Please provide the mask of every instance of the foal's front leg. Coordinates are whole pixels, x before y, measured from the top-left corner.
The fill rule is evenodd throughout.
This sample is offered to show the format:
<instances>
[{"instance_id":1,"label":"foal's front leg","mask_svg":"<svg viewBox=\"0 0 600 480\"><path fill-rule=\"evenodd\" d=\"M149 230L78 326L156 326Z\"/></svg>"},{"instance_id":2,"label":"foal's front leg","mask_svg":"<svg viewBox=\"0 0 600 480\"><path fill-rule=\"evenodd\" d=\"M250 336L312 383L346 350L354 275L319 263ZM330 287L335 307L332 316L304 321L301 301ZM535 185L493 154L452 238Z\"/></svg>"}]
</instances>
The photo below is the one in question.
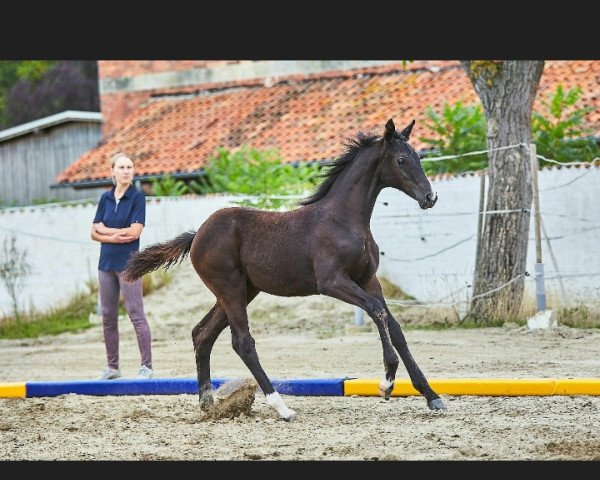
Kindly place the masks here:
<instances>
[{"instance_id":1,"label":"foal's front leg","mask_svg":"<svg viewBox=\"0 0 600 480\"><path fill-rule=\"evenodd\" d=\"M385 377L379 384L379 389L380 393L386 400L389 399L394 383L396 373L399 362L397 354L392 345L388 324L388 312L383 301L375 296L365 291L344 273L341 272L328 277L328 281L319 283L319 293L333 297L362 308L373 320L378 330L382 344L384 361Z\"/></svg>"},{"instance_id":2,"label":"foal's front leg","mask_svg":"<svg viewBox=\"0 0 600 480\"><path fill-rule=\"evenodd\" d=\"M441 410L446 408L443 401L431 388L426 378L416 363L409 350L405 337L399 324L392 315L387 306L384 299L380 283L375 275L365 283L365 290L381 300L387 313L387 322L392 342L399 354L406 368L414 388L418 391L426 398L429 408L433 410ZM387 378L379 384L380 395L381 393L387 400L393 389L393 381L389 386L386 382Z\"/></svg>"},{"instance_id":3,"label":"foal's front leg","mask_svg":"<svg viewBox=\"0 0 600 480\"><path fill-rule=\"evenodd\" d=\"M437 393L431 388L427 380L409 351L408 346L403 333L399 324L391 314L386 306L389 317L389 328L393 344L399 353L410 377L413 387L425 397L428 405L431 410L443 410L447 408L444 403Z\"/></svg>"}]
</instances>

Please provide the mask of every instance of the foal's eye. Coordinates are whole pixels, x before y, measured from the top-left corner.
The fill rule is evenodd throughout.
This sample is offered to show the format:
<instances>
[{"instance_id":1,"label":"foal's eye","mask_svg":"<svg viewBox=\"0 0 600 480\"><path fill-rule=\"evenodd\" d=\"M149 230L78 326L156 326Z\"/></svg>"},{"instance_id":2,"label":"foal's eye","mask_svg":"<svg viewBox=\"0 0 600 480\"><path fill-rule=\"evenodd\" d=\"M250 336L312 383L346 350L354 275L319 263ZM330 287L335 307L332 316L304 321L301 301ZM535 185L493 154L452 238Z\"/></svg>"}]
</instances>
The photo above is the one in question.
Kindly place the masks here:
<instances>
[{"instance_id":1,"label":"foal's eye","mask_svg":"<svg viewBox=\"0 0 600 480\"><path fill-rule=\"evenodd\" d=\"M405 156L402 156L398 157L397 161L399 165L403 165L405 163L407 158Z\"/></svg>"}]
</instances>

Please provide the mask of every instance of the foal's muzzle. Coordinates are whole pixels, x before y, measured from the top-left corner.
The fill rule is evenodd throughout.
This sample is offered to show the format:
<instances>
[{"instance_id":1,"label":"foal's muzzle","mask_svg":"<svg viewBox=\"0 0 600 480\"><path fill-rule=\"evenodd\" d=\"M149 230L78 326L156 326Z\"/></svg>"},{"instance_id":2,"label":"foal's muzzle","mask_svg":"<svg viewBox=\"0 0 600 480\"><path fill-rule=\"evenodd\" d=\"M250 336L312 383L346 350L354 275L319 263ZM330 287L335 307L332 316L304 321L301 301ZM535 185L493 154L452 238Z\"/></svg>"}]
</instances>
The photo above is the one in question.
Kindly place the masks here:
<instances>
[{"instance_id":1,"label":"foal's muzzle","mask_svg":"<svg viewBox=\"0 0 600 480\"><path fill-rule=\"evenodd\" d=\"M430 192L425 195L418 203L419 203L420 208L425 209L432 208L435 204L437 202L438 198L437 194L433 192Z\"/></svg>"}]
</instances>

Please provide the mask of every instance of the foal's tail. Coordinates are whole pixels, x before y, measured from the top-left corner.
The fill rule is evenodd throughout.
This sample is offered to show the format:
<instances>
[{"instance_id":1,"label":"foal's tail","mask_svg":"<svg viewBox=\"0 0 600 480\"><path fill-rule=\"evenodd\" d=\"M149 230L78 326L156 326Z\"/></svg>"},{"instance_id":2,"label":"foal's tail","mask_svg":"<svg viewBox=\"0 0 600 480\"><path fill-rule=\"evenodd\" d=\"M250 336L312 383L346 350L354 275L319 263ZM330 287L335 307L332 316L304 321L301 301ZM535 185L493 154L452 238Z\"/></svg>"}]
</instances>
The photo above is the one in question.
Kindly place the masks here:
<instances>
[{"instance_id":1,"label":"foal's tail","mask_svg":"<svg viewBox=\"0 0 600 480\"><path fill-rule=\"evenodd\" d=\"M130 258L122 275L126 281L133 281L139 279L145 274L156 270L165 264L165 270L178 262L181 263L190 252L191 246L196 233L195 231L188 231L169 241L155 244L147 247L134 253Z\"/></svg>"}]
</instances>

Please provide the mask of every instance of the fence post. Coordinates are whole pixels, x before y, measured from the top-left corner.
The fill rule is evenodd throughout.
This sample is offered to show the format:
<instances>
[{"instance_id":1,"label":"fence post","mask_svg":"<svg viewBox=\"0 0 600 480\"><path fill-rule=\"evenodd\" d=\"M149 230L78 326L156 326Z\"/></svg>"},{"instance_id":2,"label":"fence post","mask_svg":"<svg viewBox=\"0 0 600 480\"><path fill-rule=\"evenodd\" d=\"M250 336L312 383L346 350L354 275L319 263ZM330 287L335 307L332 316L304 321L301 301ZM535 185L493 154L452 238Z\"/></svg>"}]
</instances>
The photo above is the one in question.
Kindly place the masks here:
<instances>
[{"instance_id":1,"label":"fence post","mask_svg":"<svg viewBox=\"0 0 600 480\"><path fill-rule=\"evenodd\" d=\"M539 208L538 170L538 162L536 154L536 144L530 144L530 162L532 178L533 202L534 207L536 256L535 273L536 295L536 308L538 312L546 310L546 298L544 280L544 272L542 260L541 237L541 220Z\"/></svg>"},{"instance_id":2,"label":"fence post","mask_svg":"<svg viewBox=\"0 0 600 480\"><path fill-rule=\"evenodd\" d=\"M355 305L354 320L354 325L357 326L363 326L364 324L364 313L362 309L356 306Z\"/></svg>"},{"instance_id":3,"label":"fence post","mask_svg":"<svg viewBox=\"0 0 600 480\"><path fill-rule=\"evenodd\" d=\"M102 314L102 311L100 294L98 290L97 302L96 311L96 315L100 316L101 318Z\"/></svg>"},{"instance_id":4,"label":"fence post","mask_svg":"<svg viewBox=\"0 0 600 480\"><path fill-rule=\"evenodd\" d=\"M477 280L477 262L479 258L480 253L480 249L481 239L483 235L484 218L485 210L485 185L486 181L487 169L481 170L480 185L480 190L479 207L477 228L476 241L476 249L475 264L473 280L473 289L474 291Z\"/></svg>"}]
</instances>

